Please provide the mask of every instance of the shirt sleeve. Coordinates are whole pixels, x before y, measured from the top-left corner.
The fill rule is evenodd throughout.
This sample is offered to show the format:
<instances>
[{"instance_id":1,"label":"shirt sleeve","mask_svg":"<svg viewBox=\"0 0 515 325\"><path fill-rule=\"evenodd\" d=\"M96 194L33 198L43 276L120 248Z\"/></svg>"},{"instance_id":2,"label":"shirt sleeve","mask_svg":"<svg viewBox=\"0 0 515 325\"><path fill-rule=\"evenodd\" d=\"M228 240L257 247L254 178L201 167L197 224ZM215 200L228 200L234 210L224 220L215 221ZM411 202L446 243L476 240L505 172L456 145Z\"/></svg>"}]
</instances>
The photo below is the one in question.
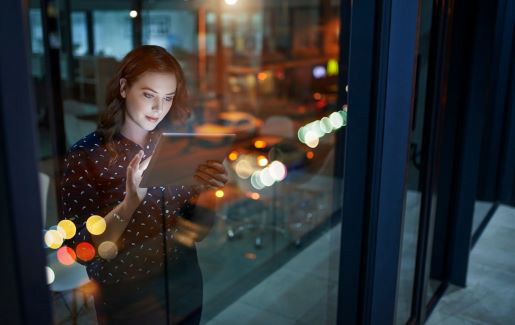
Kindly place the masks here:
<instances>
[{"instance_id":1,"label":"shirt sleeve","mask_svg":"<svg viewBox=\"0 0 515 325\"><path fill-rule=\"evenodd\" d=\"M61 207L59 216L61 220L66 219L71 221L75 224L76 230L76 234L72 238L65 240L65 245L76 250L77 245L83 242L89 243L97 250L86 227L86 221L92 215L100 214L99 198L99 194L92 179L93 170L88 164L87 154L81 150L71 150L66 156L64 160L64 166L60 181L60 185ZM87 262L81 260L77 257L77 261L85 265L93 259Z\"/></svg>"}]
</instances>

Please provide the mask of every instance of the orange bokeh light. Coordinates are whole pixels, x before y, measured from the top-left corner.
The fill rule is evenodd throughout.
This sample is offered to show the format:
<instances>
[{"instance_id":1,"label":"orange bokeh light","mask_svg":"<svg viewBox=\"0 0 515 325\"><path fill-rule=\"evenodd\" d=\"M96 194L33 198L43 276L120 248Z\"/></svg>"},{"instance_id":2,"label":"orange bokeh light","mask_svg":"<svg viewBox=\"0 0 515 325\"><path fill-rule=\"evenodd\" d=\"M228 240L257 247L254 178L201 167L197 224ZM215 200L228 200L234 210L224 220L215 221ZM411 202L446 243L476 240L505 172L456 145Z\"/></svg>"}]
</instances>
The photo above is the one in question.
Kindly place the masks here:
<instances>
[{"instance_id":1,"label":"orange bokeh light","mask_svg":"<svg viewBox=\"0 0 515 325\"><path fill-rule=\"evenodd\" d=\"M90 244L86 242L82 242L77 245L76 249L76 253L78 258L84 261L89 261L94 258L94 257L96 253L94 247Z\"/></svg>"},{"instance_id":2,"label":"orange bokeh light","mask_svg":"<svg viewBox=\"0 0 515 325\"><path fill-rule=\"evenodd\" d=\"M266 80L267 78L267 73L265 72L260 72L258 75L258 79L262 81Z\"/></svg>"},{"instance_id":3,"label":"orange bokeh light","mask_svg":"<svg viewBox=\"0 0 515 325\"><path fill-rule=\"evenodd\" d=\"M66 265L72 265L76 260L76 255L73 249L67 246L62 246L57 252L57 258L61 264Z\"/></svg>"},{"instance_id":4,"label":"orange bokeh light","mask_svg":"<svg viewBox=\"0 0 515 325\"><path fill-rule=\"evenodd\" d=\"M229 155L229 157L228 155L229 159L233 161L237 159L238 157L238 153L236 151L232 151Z\"/></svg>"},{"instance_id":5,"label":"orange bokeh light","mask_svg":"<svg viewBox=\"0 0 515 325\"><path fill-rule=\"evenodd\" d=\"M306 157L309 159L310 159L314 158L314 154L313 151L309 151L306 153Z\"/></svg>"},{"instance_id":6,"label":"orange bokeh light","mask_svg":"<svg viewBox=\"0 0 515 325\"><path fill-rule=\"evenodd\" d=\"M266 143L265 141L261 140L257 140L254 142L254 146L259 149L264 148L265 148L267 144Z\"/></svg>"}]
</instances>

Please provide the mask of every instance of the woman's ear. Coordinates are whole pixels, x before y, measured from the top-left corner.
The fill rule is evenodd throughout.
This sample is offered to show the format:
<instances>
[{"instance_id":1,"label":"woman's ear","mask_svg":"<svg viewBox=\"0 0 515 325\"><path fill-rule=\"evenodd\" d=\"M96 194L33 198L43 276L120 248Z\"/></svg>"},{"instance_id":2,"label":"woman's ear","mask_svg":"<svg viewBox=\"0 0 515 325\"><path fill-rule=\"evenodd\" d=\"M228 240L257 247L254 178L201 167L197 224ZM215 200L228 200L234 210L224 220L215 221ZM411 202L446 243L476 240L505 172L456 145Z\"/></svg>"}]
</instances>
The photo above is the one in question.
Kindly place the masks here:
<instances>
[{"instance_id":1,"label":"woman's ear","mask_svg":"<svg viewBox=\"0 0 515 325\"><path fill-rule=\"evenodd\" d=\"M124 78L120 78L119 82L120 84L120 95L123 97L121 98L126 98L127 94L127 80Z\"/></svg>"}]
</instances>

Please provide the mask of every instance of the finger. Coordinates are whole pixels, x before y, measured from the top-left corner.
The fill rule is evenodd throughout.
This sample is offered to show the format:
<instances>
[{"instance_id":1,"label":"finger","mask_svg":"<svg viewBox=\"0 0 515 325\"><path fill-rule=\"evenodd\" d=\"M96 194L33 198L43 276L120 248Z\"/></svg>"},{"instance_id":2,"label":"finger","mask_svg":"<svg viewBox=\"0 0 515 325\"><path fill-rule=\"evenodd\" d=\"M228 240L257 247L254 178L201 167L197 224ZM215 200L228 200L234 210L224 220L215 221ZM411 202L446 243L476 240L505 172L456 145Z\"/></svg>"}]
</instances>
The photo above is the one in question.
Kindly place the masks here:
<instances>
[{"instance_id":1,"label":"finger","mask_svg":"<svg viewBox=\"0 0 515 325\"><path fill-rule=\"evenodd\" d=\"M201 184L199 189L201 192L207 189L216 189L218 188L209 184L207 184L205 180L196 175L194 175L194 179Z\"/></svg>"},{"instance_id":2,"label":"finger","mask_svg":"<svg viewBox=\"0 0 515 325\"><path fill-rule=\"evenodd\" d=\"M138 166L141 160L143 153L143 152L141 149L133 158L129 164L129 167L132 167L133 169L137 166Z\"/></svg>"},{"instance_id":3,"label":"finger","mask_svg":"<svg viewBox=\"0 0 515 325\"><path fill-rule=\"evenodd\" d=\"M212 160L208 160L207 163L208 166L214 168L218 170L219 172L224 173L226 172L225 168L221 162L219 161Z\"/></svg>"},{"instance_id":4,"label":"finger","mask_svg":"<svg viewBox=\"0 0 515 325\"><path fill-rule=\"evenodd\" d=\"M217 179L217 180L222 182L225 183L229 180L228 179L227 175L223 174L222 174L217 170L213 168L204 166L200 166L198 170L199 170L207 174L213 178Z\"/></svg>"},{"instance_id":5,"label":"finger","mask_svg":"<svg viewBox=\"0 0 515 325\"><path fill-rule=\"evenodd\" d=\"M217 187L223 187L224 185L225 184L213 178L209 175L200 171L198 171L195 175L199 177L203 180L205 184Z\"/></svg>"},{"instance_id":6,"label":"finger","mask_svg":"<svg viewBox=\"0 0 515 325\"><path fill-rule=\"evenodd\" d=\"M132 167L129 166L127 169L127 175L126 186L132 185L134 180L133 171Z\"/></svg>"},{"instance_id":7,"label":"finger","mask_svg":"<svg viewBox=\"0 0 515 325\"><path fill-rule=\"evenodd\" d=\"M152 155L148 156L145 160L141 162L139 166L139 170L142 171L146 170L146 169L148 166L150 162Z\"/></svg>"}]
</instances>

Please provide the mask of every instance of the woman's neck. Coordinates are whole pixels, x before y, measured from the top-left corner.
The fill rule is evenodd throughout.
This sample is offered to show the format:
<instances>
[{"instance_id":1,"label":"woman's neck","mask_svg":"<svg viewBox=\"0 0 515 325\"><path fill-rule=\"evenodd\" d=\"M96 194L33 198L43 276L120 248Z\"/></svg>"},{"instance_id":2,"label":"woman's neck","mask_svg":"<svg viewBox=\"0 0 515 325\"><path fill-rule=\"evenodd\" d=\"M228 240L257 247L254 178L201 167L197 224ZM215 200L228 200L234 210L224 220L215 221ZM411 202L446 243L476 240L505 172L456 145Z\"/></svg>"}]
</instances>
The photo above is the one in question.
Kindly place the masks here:
<instances>
[{"instance_id":1,"label":"woman's neck","mask_svg":"<svg viewBox=\"0 0 515 325\"><path fill-rule=\"evenodd\" d=\"M146 130L137 125L132 119L126 117L125 121L120 130L120 133L125 137L134 142L142 147L145 145L149 131Z\"/></svg>"}]
</instances>

